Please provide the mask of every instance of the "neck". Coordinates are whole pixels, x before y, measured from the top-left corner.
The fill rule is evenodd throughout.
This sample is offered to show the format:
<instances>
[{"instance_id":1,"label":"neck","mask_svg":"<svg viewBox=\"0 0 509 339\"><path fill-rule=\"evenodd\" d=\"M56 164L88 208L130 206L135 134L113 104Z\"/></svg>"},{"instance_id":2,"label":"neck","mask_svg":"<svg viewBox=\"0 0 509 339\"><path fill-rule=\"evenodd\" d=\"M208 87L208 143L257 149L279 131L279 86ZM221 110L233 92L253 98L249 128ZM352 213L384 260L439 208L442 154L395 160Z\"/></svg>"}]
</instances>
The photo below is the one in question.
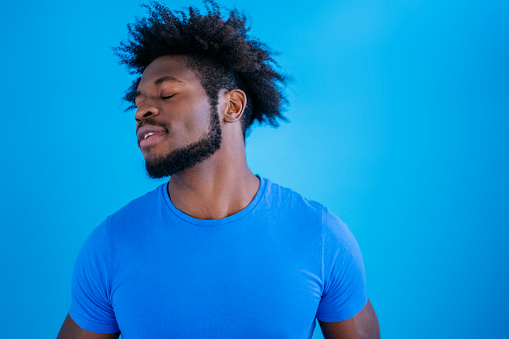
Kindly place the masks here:
<instances>
[{"instance_id":1,"label":"neck","mask_svg":"<svg viewBox=\"0 0 509 339\"><path fill-rule=\"evenodd\" d=\"M245 150L242 144L242 150L238 149L233 152L228 152L220 148L216 153L206 160L183 172L172 175L167 187L170 198L174 206L181 211L197 219L216 219L228 217L244 209L254 198L259 188L260 183L258 178L248 168L245 155Z\"/></svg>"}]
</instances>

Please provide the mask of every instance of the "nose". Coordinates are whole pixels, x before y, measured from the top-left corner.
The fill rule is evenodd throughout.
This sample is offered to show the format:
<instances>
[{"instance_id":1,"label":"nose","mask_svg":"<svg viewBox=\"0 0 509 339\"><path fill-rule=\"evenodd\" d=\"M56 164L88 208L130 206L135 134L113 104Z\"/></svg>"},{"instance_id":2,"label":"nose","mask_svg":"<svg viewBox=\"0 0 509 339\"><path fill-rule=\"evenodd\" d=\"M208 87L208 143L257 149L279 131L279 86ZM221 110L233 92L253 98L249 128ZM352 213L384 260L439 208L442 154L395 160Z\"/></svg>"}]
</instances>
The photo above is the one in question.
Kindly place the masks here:
<instances>
[{"instance_id":1,"label":"nose","mask_svg":"<svg viewBox=\"0 0 509 339\"><path fill-rule=\"evenodd\" d=\"M153 105L150 105L150 103L145 103L140 107L138 108L135 114L135 119L138 123L145 119L155 117L159 115L159 111L158 108Z\"/></svg>"}]
</instances>

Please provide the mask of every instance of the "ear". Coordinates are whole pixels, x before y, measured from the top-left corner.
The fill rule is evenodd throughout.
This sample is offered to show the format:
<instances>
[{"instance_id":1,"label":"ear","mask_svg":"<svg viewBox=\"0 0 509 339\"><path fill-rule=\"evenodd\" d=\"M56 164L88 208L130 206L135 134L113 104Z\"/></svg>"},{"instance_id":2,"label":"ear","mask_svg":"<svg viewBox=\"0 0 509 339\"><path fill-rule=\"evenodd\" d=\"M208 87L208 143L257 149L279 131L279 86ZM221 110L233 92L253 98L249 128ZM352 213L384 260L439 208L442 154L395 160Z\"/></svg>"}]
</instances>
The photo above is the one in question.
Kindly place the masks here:
<instances>
[{"instance_id":1,"label":"ear","mask_svg":"<svg viewBox=\"0 0 509 339\"><path fill-rule=\"evenodd\" d=\"M234 89L226 93L227 104L225 109L224 116L224 121L232 123L239 121L245 109L247 103L247 99L246 95L242 90L238 89Z\"/></svg>"}]
</instances>

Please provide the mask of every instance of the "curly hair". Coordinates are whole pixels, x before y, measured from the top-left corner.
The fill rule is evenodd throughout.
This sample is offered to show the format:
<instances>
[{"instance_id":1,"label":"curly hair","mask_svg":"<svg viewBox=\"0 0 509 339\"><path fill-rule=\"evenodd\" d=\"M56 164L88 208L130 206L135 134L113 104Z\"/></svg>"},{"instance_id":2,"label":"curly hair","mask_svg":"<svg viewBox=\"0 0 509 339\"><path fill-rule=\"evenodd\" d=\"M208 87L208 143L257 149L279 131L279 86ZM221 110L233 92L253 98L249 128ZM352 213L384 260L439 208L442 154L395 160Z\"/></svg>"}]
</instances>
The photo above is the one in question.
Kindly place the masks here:
<instances>
[{"instance_id":1,"label":"curly hair","mask_svg":"<svg viewBox=\"0 0 509 339\"><path fill-rule=\"evenodd\" d=\"M157 2L151 2L151 6L144 4L149 16L140 19L136 16L134 24L127 24L129 35L127 41L122 41L119 46L113 48L121 63L126 65L130 74L138 76L126 93L123 99L131 104L126 110L135 108L135 94L143 72L148 65L157 58L166 55L179 55L184 56L189 67L194 70L211 103L212 107L216 107L220 90L242 89L247 97L247 103L242 119L242 128L244 139L247 131L256 119L260 124L266 123L274 127L279 127L278 120L288 121L281 113L288 103L281 90L287 78L276 71L279 66L272 56L273 54L265 44L248 35L249 27L246 27L246 17L235 10L228 10L229 14L226 20L222 18L219 7L214 1L206 0L205 4L207 11L207 15L202 15L197 8L189 7L187 13L183 11L172 11Z\"/></svg>"}]
</instances>

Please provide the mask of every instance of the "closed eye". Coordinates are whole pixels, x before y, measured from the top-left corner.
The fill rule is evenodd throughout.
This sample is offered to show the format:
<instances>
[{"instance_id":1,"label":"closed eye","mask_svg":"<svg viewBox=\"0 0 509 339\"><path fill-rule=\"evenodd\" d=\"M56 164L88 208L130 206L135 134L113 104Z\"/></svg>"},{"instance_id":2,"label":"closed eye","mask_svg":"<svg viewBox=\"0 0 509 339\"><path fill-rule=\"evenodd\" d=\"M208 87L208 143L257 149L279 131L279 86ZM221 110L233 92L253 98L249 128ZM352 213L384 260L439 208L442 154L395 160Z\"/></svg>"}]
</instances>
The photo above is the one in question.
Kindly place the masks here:
<instances>
[{"instance_id":1,"label":"closed eye","mask_svg":"<svg viewBox=\"0 0 509 339\"><path fill-rule=\"evenodd\" d=\"M167 96L161 96L161 99L165 100L169 99L174 96L176 95L174 93L173 95Z\"/></svg>"}]
</instances>

